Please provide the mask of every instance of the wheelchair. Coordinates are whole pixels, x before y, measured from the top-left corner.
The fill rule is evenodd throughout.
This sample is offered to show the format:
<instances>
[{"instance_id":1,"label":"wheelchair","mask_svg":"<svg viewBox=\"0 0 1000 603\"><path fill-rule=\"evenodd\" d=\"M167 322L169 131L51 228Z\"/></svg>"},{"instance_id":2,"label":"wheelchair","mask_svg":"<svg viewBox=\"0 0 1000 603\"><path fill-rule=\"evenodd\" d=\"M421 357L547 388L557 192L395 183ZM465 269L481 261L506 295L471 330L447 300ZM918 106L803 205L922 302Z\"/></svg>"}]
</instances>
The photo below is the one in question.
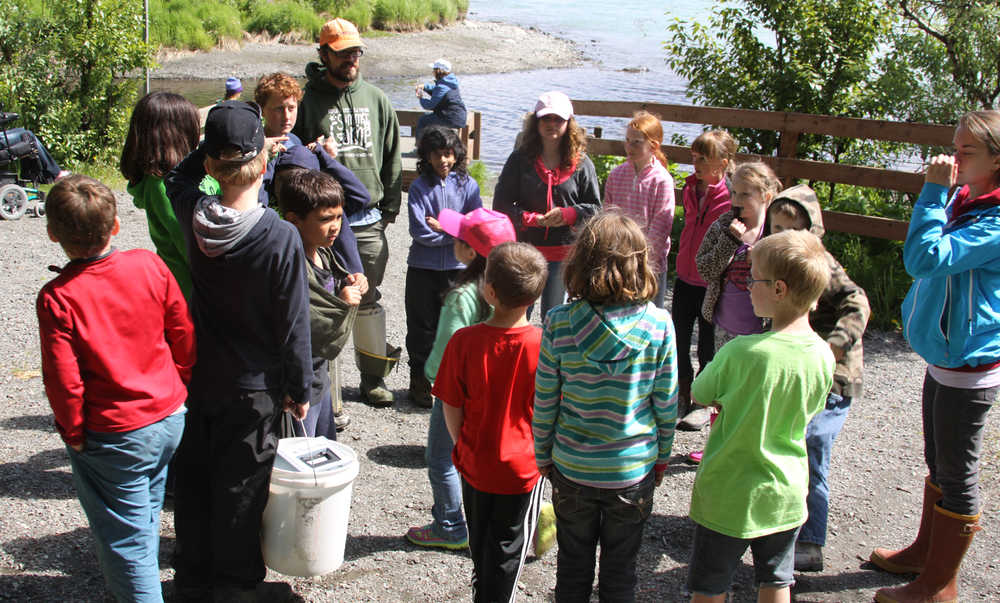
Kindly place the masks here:
<instances>
[{"instance_id":1,"label":"wheelchair","mask_svg":"<svg viewBox=\"0 0 1000 603\"><path fill-rule=\"evenodd\" d=\"M33 179L25 179L21 178L20 160L38 157L38 151L32 139L26 137L11 143L7 136L7 126L19 118L19 114L0 111L0 218L7 220L18 220L30 209L35 216L44 216L44 207L45 193L37 188L37 182Z\"/></svg>"}]
</instances>

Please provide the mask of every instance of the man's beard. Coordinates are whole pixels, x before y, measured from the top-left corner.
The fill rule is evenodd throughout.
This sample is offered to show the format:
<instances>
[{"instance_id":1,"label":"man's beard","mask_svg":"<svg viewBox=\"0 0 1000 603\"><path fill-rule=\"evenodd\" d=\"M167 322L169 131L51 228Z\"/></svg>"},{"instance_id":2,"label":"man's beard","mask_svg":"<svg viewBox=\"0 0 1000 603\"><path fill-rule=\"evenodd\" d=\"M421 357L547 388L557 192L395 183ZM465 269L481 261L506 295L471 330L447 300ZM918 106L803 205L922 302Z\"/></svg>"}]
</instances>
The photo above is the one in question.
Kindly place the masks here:
<instances>
[{"instance_id":1,"label":"man's beard","mask_svg":"<svg viewBox=\"0 0 1000 603\"><path fill-rule=\"evenodd\" d=\"M355 81L360 71L360 68L354 69L352 74L352 65L348 63L343 63L338 70L331 69L329 62L324 57L323 62L330 77L339 81L349 84Z\"/></svg>"}]
</instances>

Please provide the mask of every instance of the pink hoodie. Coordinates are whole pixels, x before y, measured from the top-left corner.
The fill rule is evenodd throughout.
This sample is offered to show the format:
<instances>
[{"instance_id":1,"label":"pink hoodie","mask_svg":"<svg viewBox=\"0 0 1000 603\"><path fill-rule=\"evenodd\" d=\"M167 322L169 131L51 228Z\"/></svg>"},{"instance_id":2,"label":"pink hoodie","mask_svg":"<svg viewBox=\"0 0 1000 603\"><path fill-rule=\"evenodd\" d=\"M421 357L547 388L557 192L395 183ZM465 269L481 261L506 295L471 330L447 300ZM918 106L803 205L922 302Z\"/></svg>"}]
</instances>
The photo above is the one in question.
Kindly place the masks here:
<instances>
[{"instance_id":1,"label":"pink hoodie","mask_svg":"<svg viewBox=\"0 0 1000 603\"><path fill-rule=\"evenodd\" d=\"M697 177L692 174L686 178L682 196L684 211L684 224L680 237L676 266L679 279L691 285L703 287L708 285L696 270L695 257L706 233L714 221L731 208L730 193L724 179L714 185L708 186L700 205L697 196Z\"/></svg>"}]
</instances>

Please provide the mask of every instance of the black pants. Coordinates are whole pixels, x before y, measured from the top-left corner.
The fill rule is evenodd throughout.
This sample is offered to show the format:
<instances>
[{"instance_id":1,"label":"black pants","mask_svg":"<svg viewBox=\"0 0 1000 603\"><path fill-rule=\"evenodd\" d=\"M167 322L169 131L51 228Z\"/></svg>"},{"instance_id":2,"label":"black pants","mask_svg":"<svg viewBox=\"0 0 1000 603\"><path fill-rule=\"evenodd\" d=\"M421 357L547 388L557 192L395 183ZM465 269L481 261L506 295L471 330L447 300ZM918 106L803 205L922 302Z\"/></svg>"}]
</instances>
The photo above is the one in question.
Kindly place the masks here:
<instances>
[{"instance_id":1,"label":"black pants","mask_svg":"<svg viewBox=\"0 0 1000 603\"><path fill-rule=\"evenodd\" d=\"M267 502L270 476L277 446L280 421L280 398L277 392L247 391L225 400L212 400L209 404L191 400L183 437L175 457L175 513L176 545L173 562L178 590L189 591L219 587L252 588L264 579L266 571L261 552L260 539L262 514Z\"/></svg>"},{"instance_id":2,"label":"black pants","mask_svg":"<svg viewBox=\"0 0 1000 603\"><path fill-rule=\"evenodd\" d=\"M509 495L486 493L476 489L462 479L463 501L468 529L470 552L474 565L473 582L473 596L476 603L486 602L511 601L534 533L541 503L543 479L539 479L532 491L524 494Z\"/></svg>"},{"instance_id":3,"label":"black pants","mask_svg":"<svg viewBox=\"0 0 1000 603\"><path fill-rule=\"evenodd\" d=\"M407 327L406 346L411 370L423 374L424 366L433 346L444 296L460 270L447 270L441 271L409 267L406 274L405 291L405 306Z\"/></svg>"},{"instance_id":4,"label":"black pants","mask_svg":"<svg viewBox=\"0 0 1000 603\"><path fill-rule=\"evenodd\" d=\"M689 284L677 278L674 285L671 312L676 337L678 366L678 378L692 380L694 373L690 355L690 349L695 322L697 322L699 331L697 352L699 364L699 372L713 359L715 349L714 326L703 318L701 310L706 290L705 288Z\"/></svg>"},{"instance_id":5,"label":"black pants","mask_svg":"<svg viewBox=\"0 0 1000 603\"><path fill-rule=\"evenodd\" d=\"M652 471L639 483L621 489L604 489L587 486L573 482L554 469L550 475L553 486L552 498L557 520L558 561L555 600L560 603L584 603L589 602L594 578L597 547L600 543L600 562L599 595L602 602L628 603L635 600L636 577L636 560L642 541L643 528L652 510L655 476Z\"/></svg>"}]
</instances>

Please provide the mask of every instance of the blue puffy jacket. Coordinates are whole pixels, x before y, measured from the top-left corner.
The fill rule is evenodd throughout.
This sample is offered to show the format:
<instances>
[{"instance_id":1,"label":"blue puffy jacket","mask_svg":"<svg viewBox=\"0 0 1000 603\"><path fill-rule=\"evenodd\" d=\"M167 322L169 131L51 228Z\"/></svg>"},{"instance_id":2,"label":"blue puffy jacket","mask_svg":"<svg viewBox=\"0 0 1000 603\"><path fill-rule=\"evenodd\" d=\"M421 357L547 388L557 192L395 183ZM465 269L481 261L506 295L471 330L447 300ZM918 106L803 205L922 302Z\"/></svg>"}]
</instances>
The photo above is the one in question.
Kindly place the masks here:
<instances>
[{"instance_id":1,"label":"blue puffy jacket","mask_svg":"<svg viewBox=\"0 0 1000 603\"><path fill-rule=\"evenodd\" d=\"M929 183L924 186L913 211L903 253L906 271L916 279L902 304L904 335L914 351L929 363L946 368L973 367L1000 361L1000 208L997 204L1000 190L972 202L970 207L953 220L954 197L949 204L947 187Z\"/></svg>"},{"instance_id":2,"label":"blue puffy jacket","mask_svg":"<svg viewBox=\"0 0 1000 603\"><path fill-rule=\"evenodd\" d=\"M450 127L461 128L467 123L467 111L458 88L458 78L453 74L449 74L431 83L425 84L423 88L429 94L430 98L420 98L420 105L426 110L431 110L437 116L446 122Z\"/></svg>"}]
</instances>

